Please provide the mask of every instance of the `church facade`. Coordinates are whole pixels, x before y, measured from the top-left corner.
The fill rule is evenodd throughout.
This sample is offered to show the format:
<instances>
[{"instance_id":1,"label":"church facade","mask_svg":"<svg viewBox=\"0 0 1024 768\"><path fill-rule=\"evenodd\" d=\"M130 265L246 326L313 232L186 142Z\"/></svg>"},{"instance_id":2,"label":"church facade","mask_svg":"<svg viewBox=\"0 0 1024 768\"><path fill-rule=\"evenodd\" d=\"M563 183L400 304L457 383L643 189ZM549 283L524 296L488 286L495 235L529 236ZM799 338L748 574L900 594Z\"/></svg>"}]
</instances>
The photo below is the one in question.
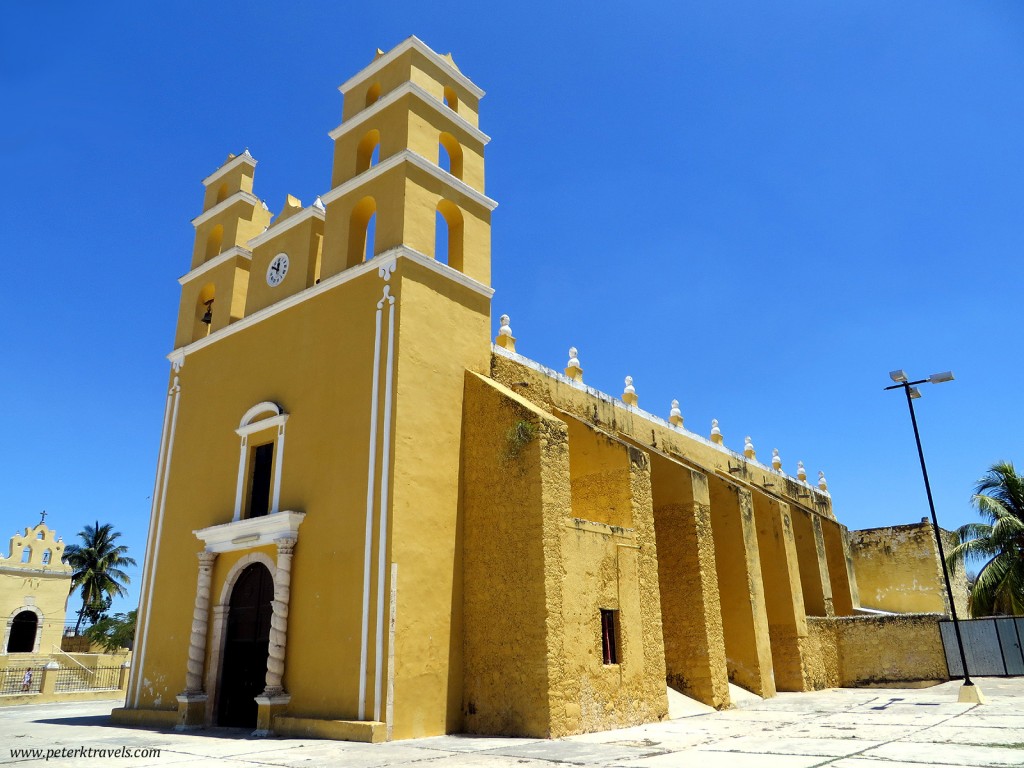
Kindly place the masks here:
<instances>
[{"instance_id":1,"label":"church facade","mask_svg":"<svg viewBox=\"0 0 1024 768\"><path fill-rule=\"evenodd\" d=\"M72 568L63 562L64 542L42 519L37 525L11 537L7 557L0 556L0 614L6 619L0 652L4 656L23 654L48 656L54 648L60 650L64 627L66 609L71 587Z\"/></svg>"},{"instance_id":2,"label":"church facade","mask_svg":"<svg viewBox=\"0 0 1024 768\"><path fill-rule=\"evenodd\" d=\"M134 665L120 722L246 726L261 732L379 741L456 732L557 736L658 720L667 714L667 685L715 707L728 707L730 682L764 696L840 684L835 629L814 621L858 614L859 601L846 530L835 518L826 485L759 460L752 445L729 451L716 426L708 439L686 430L676 408L664 419L642 410L630 381L617 397L587 387L576 351L558 372L518 354L507 317L491 343L490 218L496 204L484 191L484 135L477 122L482 91L446 57L411 37L343 84L343 121L335 131L331 190L306 207L290 195L276 218L252 191L256 160L247 152L230 158L207 179L189 272L180 278L181 294L144 570Z\"/></svg>"}]
</instances>

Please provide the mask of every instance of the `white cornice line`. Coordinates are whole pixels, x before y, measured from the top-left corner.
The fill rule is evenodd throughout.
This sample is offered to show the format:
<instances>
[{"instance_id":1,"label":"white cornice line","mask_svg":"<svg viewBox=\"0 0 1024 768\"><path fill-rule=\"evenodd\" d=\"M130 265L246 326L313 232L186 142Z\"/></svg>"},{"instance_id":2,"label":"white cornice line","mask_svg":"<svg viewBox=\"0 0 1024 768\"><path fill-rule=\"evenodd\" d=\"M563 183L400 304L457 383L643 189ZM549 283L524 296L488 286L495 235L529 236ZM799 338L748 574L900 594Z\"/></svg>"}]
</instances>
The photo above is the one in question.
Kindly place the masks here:
<instances>
[{"instance_id":1,"label":"white cornice line","mask_svg":"<svg viewBox=\"0 0 1024 768\"><path fill-rule=\"evenodd\" d=\"M402 42L390 51L375 60L365 68L338 87L343 95L356 86L375 75L383 68L414 47L438 65L478 99L484 96L485 92L459 71L448 61L415 36L411 36Z\"/></svg>"},{"instance_id":2,"label":"white cornice line","mask_svg":"<svg viewBox=\"0 0 1024 768\"><path fill-rule=\"evenodd\" d=\"M197 267L186 274L178 278L178 282L182 285L234 258L240 258L251 261L251 252L238 246L233 247Z\"/></svg>"},{"instance_id":3,"label":"white cornice line","mask_svg":"<svg viewBox=\"0 0 1024 768\"><path fill-rule=\"evenodd\" d=\"M206 221L238 202L247 202L255 206L262 203L254 194L240 190L198 216L192 220L193 227L197 227Z\"/></svg>"},{"instance_id":4,"label":"white cornice line","mask_svg":"<svg viewBox=\"0 0 1024 768\"><path fill-rule=\"evenodd\" d=\"M69 579L72 574L72 570L70 566L66 566L66 570L57 571L43 567L29 567L13 565L0 564L0 573L3 573L20 576L30 576L38 578L60 578Z\"/></svg>"},{"instance_id":5,"label":"white cornice line","mask_svg":"<svg viewBox=\"0 0 1024 768\"><path fill-rule=\"evenodd\" d=\"M369 107L361 111L331 131L327 134L332 140L336 140L346 133L358 127L403 96L410 94L417 96L424 103L443 116L453 120L460 128L468 133L485 145L492 139L452 109L440 102L419 85L411 82L406 82L389 92Z\"/></svg>"},{"instance_id":6,"label":"white cornice line","mask_svg":"<svg viewBox=\"0 0 1024 768\"><path fill-rule=\"evenodd\" d=\"M427 172L439 180L450 185L457 191L489 211L493 211L497 207L498 203L411 150L406 149L388 158L346 182L338 186L321 196L321 200L327 205L353 190L369 182L402 162L408 162Z\"/></svg>"},{"instance_id":7,"label":"white cornice line","mask_svg":"<svg viewBox=\"0 0 1024 768\"><path fill-rule=\"evenodd\" d=\"M258 161L250 155L247 149L242 154L237 156L226 162L206 178L201 181L204 186L208 186L232 169L244 163L255 167Z\"/></svg>"},{"instance_id":8,"label":"white cornice line","mask_svg":"<svg viewBox=\"0 0 1024 768\"><path fill-rule=\"evenodd\" d=\"M391 259L406 258L454 281L489 299L493 294L493 289L434 259L404 246L399 246L377 255L371 260L345 270L323 280L319 283L249 315L191 344L175 349L166 356L168 360L182 367L186 356L296 305L375 270Z\"/></svg>"},{"instance_id":9,"label":"white cornice line","mask_svg":"<svg viewBox=\"0 0 1024 768\"><path fill-rule=\"evenodd\" d=\"M311 205L279 223L273 224L262 233L250 239L247 243L251 250L298 225L312 218L319 218L322 222L324 218L324 210Z\"/></svg>"},{"instance_id":10,"label":"white cornice line","mask_svg":"<svg viewBox=\"0 0 1024 768\"><path fill-rule=\"evenodd\" d=\"M398 257L404 257L438 274L443 275L487 298L493 297L494 289L437 260L406 246L400 246L383 253L382 257L392 254Z\"/></svg>"},{"instance_id":11,"label":"white cornice line","mask_svg":"<svg viewBox=\"0 0 1024 768\"><path fill-rule=\"evenodd\" d=\"M383 160L361 173L320 196L323 203L327 205L363 184L372 180L400 164L404 159L404 153L410 150L405 150Z\"/></svg>"},{"instance_id":12,"label":"white cornice line","mask_svg":"<svg viewBox=\"0 0 1024 768\"><path fill-rule=\"evenodd\" d=\"M439 180L450 184L461 193L489 211L493 211L498 205L496 201L488 197L421 156L407 149L408 160Z\"/></svg>"}]
</instances>

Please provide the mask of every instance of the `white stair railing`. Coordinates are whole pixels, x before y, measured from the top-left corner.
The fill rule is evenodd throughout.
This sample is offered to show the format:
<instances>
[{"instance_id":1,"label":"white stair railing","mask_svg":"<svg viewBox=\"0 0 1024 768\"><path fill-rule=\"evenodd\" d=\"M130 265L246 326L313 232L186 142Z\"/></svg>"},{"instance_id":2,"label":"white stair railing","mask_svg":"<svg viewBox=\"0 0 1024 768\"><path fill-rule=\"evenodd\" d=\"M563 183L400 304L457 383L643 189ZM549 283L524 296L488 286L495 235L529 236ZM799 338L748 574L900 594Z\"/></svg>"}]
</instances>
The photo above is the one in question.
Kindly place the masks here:
<instances>
[{"instance_id":1,"label":"white stair railing","mask_svg":"<svg viewBox=\"0 0 1024 768\"><path fill-rule=\"evenodd\" d=\"M50 645L52 650L65 656L75 664L80 667L86 672L90 675L94 675L95 672L81 663L65 652L60 648L54 645Z\"/></svg>"}]
</instances>

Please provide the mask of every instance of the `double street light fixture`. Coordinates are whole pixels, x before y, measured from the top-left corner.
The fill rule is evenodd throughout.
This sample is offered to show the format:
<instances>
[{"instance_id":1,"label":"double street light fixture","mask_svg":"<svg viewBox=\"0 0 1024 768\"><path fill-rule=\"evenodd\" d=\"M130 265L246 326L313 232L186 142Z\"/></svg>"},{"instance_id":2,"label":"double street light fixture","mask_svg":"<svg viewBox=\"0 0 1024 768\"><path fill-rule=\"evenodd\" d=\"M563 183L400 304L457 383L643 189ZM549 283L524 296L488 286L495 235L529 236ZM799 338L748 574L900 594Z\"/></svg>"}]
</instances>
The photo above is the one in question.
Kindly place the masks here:
<instances>
[{"instance_id":1,"label":"double street light fixture","mask_svg":"<svg viewBox=\"0 0 1024 768\"><path fill-rule=\"evenodd\" d=\"M938 384L954 380L954 374L950 371L933 374L923 380L909 381L904 370L896 370L889 373L894 385L885 388L886 391L902 388L905 393L911 418L927 496L939 557L941 562L951 616L962 666L964 681L959 694L959 702L984 703L984 698L980 690L970 679L966 657L952 589L944 552L941 532L938 524L915 413L913 401L921 397L918 385L926 383Z\"/></svg>"}]
</instances>

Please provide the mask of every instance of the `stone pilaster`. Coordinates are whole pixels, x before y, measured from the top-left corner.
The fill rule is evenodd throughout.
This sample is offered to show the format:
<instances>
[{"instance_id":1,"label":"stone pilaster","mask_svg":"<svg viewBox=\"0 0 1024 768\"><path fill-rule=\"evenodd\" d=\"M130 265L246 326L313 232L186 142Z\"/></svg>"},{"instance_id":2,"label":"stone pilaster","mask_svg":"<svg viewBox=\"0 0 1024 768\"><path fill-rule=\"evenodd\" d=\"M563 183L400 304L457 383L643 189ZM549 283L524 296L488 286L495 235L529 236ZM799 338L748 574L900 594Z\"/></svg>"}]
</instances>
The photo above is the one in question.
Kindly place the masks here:
<instances>
[{"instance_id":1,"label":"stone pilaster","mask_svg":"<svg viewBox=\"0 0 1024 768\"><path fill-rule=\"evenodd\" d=\"M176 729L183 730L200 727L204 724L207 696L203 689L203 675L207 645L209 614L210 592L213 564L218 554L207 551L203 551L198 554L199 568L188 655L185 691L177 696L179 717Z\"/></svg>"},{"instance_id":2,"label":"stone pilaster","mask_svg":"<svg viewBox=\"0 0 1024 768\"><path fill-rule=\"evenodd\" d=\"M277 541L278 553L276 570L274 580L274 598L272 604L271 628L269 639L269 652L266 685L263 695L269 697L280 696L283 692L282 681L284 672L287 636L287 622L289 611L291 567L296 538L286 538Z\"/></svg>"},{"instance_id":3,"label":"stone pilaster","mask_svg":"<svg viewBox=\"0 0 1024 768\"><path fill-rule=\"evenodd\" d=\"M289 610L291 565L296 539L292 537L277 540L278 554L274 582L269 650L265 689L261 695L255 698L258 706L257 719L257 727L253 735L266 736L273 733L273 721L277 715L282 714L290 701L290 696L284 691L282 683L285 665L287 634L287 622Z\"/></svg>"}]
</instances>

